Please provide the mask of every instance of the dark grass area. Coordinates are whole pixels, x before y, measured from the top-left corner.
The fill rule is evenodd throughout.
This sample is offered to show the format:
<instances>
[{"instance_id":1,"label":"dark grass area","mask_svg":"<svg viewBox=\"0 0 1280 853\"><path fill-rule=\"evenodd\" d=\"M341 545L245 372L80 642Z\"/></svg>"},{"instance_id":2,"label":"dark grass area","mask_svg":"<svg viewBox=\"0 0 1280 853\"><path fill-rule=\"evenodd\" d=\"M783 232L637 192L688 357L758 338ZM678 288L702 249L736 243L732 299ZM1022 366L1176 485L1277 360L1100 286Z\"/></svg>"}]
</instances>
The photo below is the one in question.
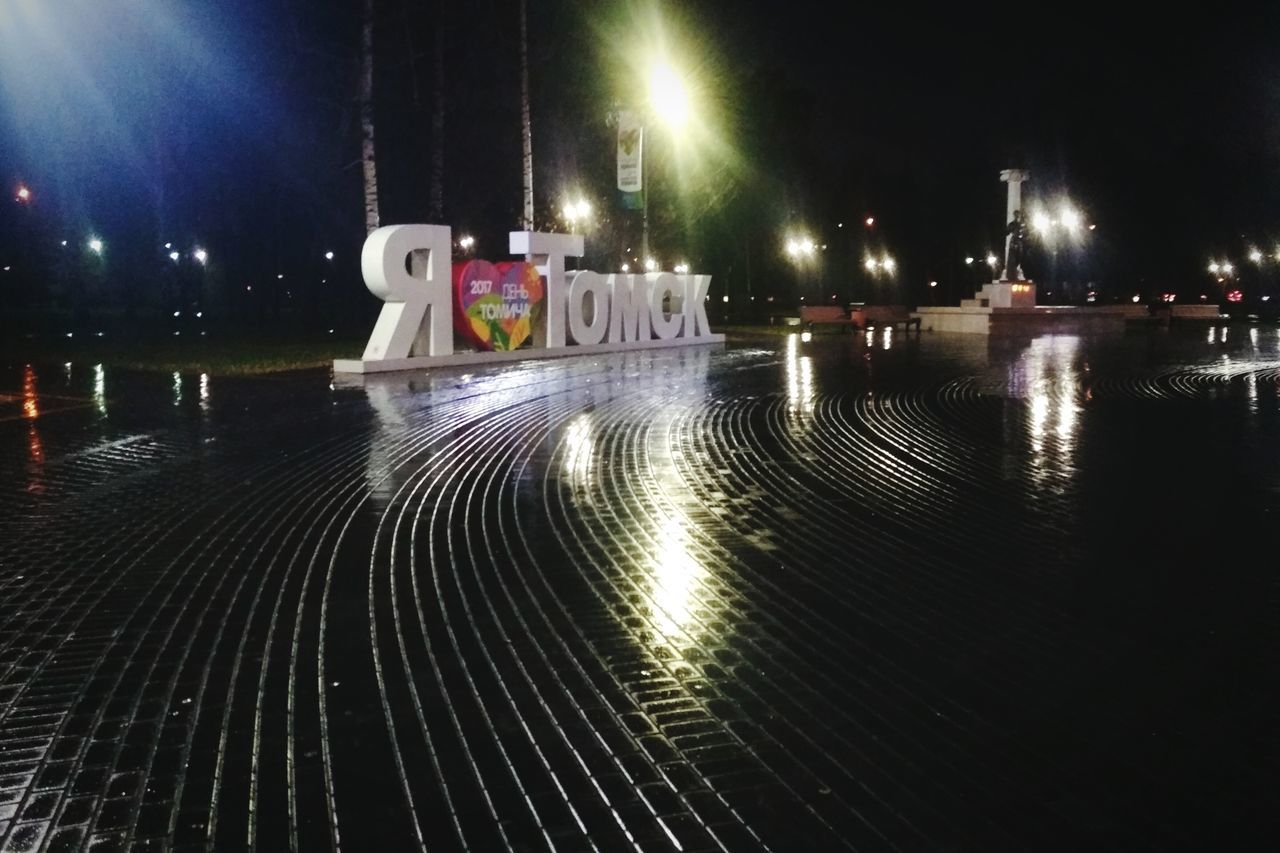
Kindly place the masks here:
<instances>
[{"instance_id":1,"label":"dark grass area","mask_svg":"<svg viewBox=\"0 0 1280 853\"><path fill-rule=\"evenodd\" d=\"M218 376L251 375L329 366L335 358L359 357L365 343L365 335L348 332L336 332L332 334L268 333L185 335L139 337L122 334L42 336L8 335L0 345L0 359L8 366L25 363L93 363L111 367L164 372L198 372Z\"/></svg>"}]
</instances>

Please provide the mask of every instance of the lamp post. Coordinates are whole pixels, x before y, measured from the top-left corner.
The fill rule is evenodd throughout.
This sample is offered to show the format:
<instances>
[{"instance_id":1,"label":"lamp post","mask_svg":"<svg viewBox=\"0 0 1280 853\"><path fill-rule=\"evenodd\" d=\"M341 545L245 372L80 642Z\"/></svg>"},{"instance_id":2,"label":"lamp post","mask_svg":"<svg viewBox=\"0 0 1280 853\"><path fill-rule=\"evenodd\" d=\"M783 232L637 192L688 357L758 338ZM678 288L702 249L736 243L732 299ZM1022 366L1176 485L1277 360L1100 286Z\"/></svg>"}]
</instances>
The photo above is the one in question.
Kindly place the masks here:
<instances>
[{"instance_id":1,"label":"lamp post","mask_svg":"<svg viewBox=\"0 0 1280 853\"><path fill-rule=\"evenodd\" d=\"M576 201L565 202L562 212L563 217L569 228L571 234L577 232L579 224L583 225L582 229L585 233L592 210L591 205L584 199L580 198Z\"/></svg>"},{"instance_id":2,"label":"lamp post","mask_svg":"<svg viewBox=\"0 0 1280 853\"><path fill-rule=\"evenodd\" d=\"M1032 213L1030 223L1032 231L1037 234L1049 253L1049 270L1048 285L1056 290L1061 286L1066 288L1064 295L1069 301L1078 297L1078 293L1073 296L1070 292L1073 288L1058 280L1058 255L1061 244L1065 241L1069 246L1079 244L1086 233L1094 230L1096 225L1085 226L1082 216L1070 201L1063 199L1056 205L1056 214L1039 209Z\"/></svg>"},{"instance_id":3,"label":"lamp post","mask_svg":"<svg viewBox=\"0 0 1280 853\"><path fill-rule=\"evenodd\" d=\"M580 199L575 202L571 201L566 203L563 209L563 216L570 229L570 233L575 233L578 223L586 224L592 211L591 205L585 199Z\"/></svg>"},{"instance_id":4,"label":"lamp post","mask_svg":"<svg viewBox=\"0 0 1280 853\"><path fill-rule=\"evenodd\" d=\"M797 269L797 285L804 284L803 290L813 290L812 281L801 275L802 271L815 260L818 247L810 237L804 234L796 234L788 237L785 244L785 252Z\"/></svg>"},{"instance_id":5,"label":"lamp post","mask_svg":"<svg viewBox=\"0 0 1280 853\"><path fill-rule=\"evenodd\" d=\"M682 128L689 118L690 106L688 90L682 77L669 63L661 62L650 68L647 82L648 104L648 115L674 130ZM642 164L641 175L642 210L642 230L641 253L642 260L650 258L649 191L650 178L648 164Z\"/></svg>"}]
</instances>

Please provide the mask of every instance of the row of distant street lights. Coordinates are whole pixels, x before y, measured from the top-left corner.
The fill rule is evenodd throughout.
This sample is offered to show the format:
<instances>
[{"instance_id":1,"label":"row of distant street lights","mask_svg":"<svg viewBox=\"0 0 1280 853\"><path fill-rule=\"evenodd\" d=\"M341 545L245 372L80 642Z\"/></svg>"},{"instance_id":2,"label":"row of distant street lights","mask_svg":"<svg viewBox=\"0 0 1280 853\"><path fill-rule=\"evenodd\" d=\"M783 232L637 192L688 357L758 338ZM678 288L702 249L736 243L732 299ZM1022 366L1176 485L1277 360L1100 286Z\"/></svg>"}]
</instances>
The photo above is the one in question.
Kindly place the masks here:
<instances>
[{"instance_id":1,"label":"row of distant street lights","mask_svg":"<svg viewBox=\"0 0 1280 853\"><path fill-rule=\"evenodd\" d=\"M84 246L95 255L102 255L106 248L105 240L95 235L89 235ZM15 191L15 201L21 204L30 204L34 199L34 195L31 189L24 184L20 184ZM202 265L206 265L209 259L208 251L198 244L191 252L192 259ZM164 248L170 261L176 263L181 260L182 254L174 246L173 242L165 242ZM332 261L336 254L330 250L324 253L325 260ZM61 245L66 248L69 244L69 240L62 240ZM472 238L464 238L465 243Z\"/></svg>"},{"instance_id":2,"label":"row of distant street lights","mask_svg":"<svg viewBox=\"0 0 1280 853\"><path fill-rule=\"evenodd\" d=\"M1033 211L1029 225L1036 232L1047 237L1059 228L1074 237L1085 228L1081 214L1068 204L1062 204L1056 217L1043 210ZM564 203L562 215L572 234L581 226L585 229L593 212L590 203L581 197ZM825 244L819 245L807 236L790 236L785 243L785 252L795 262L802 263L814 257L817 251L827 249ZM892 274L896 271L896 261L889 254L879 258L869 256L864 259L864 267L868 272ZM1231 262L1214 259L1208 265L1208 272L1222 282L1235 274L1235 267ZM34 198L33 190L21 183L15 190L15 201L21 204L30 204ZM87 250L100 256L105 250L105 242L97 236L90 236L86 243ZM198 246L190 253L194 261L205 266L209 257L206 249ZM1261 265L1269 257L1256 248L1249 252L1249 261ZM169 259L175 263L180 261L182 254L169 243L164 243ZM468 251L474 246L474 237L464 236L458 240L461 249ZM994 253L988 252L984 260L992 270L996 270L1000 261ZM651 257L645 259L643 266L647 272L658 269L657 261ZM875 217L868 216L863 220L866 228L875 226ZM965 266L972 266L978 260L973 256L965 256ZM334 251L326 251L323 257L331 262L334 258ZM688 269L688 264L676 265L677 272ZM624 273L630 271L630 264L624 263L621 268ZM1096 231L1096 224L1088 224L1087 230ZM1280 249L1274 255L1275 261L1280 261ZM63 240L62 245L67 246L69 241ZM838 223L837 228L843 228L843 223Z\"/></svg>"},{"instance_id":3,"label":"row of distant street lights","mask_svg":"<svg viewBox=\"0 0 1280 853\"><path fill-rule=\"evenodd\" d=\"M1235 275L1236 269L1234 264L1226 260L1212 259L1206 268L1210 274L1216 277L1218 282L1224 282ZM1247 256L1251 262L1260 266L1268 261L1273 260L1280 262L1280 249L1273 255L1268 255L1256 248L1252 248Z\"/></svg>"}]
</instances>

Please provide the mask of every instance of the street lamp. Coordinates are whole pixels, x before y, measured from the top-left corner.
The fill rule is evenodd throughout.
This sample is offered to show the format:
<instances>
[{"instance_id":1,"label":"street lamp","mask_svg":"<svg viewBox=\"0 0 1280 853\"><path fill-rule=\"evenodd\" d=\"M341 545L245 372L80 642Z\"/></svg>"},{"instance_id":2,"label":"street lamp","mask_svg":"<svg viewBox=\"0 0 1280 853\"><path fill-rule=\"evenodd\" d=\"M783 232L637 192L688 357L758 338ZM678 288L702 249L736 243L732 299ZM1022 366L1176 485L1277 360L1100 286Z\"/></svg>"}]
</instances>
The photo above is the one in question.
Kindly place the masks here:
<instances>
[{"instance_id":1,"label":"street lamp","mask_svg":"<svg viewBox=\"0 0 1280 853\"><path fill-rule=\"evenodd\" d=\"M649 69L647 84L649 114L673 129L679 129L688 121L691 111L689 92L682 76L667 62L660 62ZM641 172L642 216L642 238L641 255L649 258L649 229L648 164L642 164Z\"/></svg>"},{"instance_id":2,"label":"street lamp","mask_svg":"<svg viewBox=\"0 0 1280 853\"><path fill-rule=\"evenodd\" d=\"M100 255L104 248L104 242L99 238L95 237L91 237L87 243L89 250L95 254Z\"/></svg>"},{"instance_id":3,"label":"street lamp","mask_svg":"<svg viewBox=\"0 0 1280 853\"><path fill-rule=\"evenodd\" d=\"M580 199L575 202L572 201L565 204L563 210L563 215L570 228L570 233L574 232L579 222L586 223L592 211L591 205L584 199Z\"/></svg>"},{"instance_id":4,"label":"street lamp","mask_svg":"<svg viewBox=\"0 0 1280 853\"><path fill-rule=\"evenodd\" d=\"M785 253L797 269L797 284L799 285L802 272L815 260L818 249L817 245L806 233L789 235L784 245ZM812 281L806 281L805 285L812 285Z\"/></svg>"},{"instance_id":5,"label":"street lamp","mask_svg":"<svg viewBox=\"0 0 1280 853\"><path fill-rule=\"evenodd\" d=\"M26 203L31 200L32 194L29 188L24 185L20 185L16 192L16 200L20 203Z\"/></svg>"},{"instance_id":6,"label":"street lamp","mask_svg":"<svg viewBox=\"0 0 1280 853\"><path fill-rule=\"evenodd\" d=\"M1220 283L1225 283L1229 278L1233 278L1235 273L1235 268L1233 264L1228 261L1220 261L1214 260L1209 263L1207 268L1209 273Z\"/></svg>"}]
</instances>

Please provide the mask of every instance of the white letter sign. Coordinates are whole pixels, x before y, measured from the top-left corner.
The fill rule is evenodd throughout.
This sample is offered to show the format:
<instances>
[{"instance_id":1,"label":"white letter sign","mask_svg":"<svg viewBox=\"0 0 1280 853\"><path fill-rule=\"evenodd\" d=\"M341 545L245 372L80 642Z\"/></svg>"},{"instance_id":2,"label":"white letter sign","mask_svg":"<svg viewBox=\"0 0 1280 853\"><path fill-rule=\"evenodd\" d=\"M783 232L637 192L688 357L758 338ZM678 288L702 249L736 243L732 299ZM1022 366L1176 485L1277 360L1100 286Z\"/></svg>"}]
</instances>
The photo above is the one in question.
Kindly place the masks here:
<instances>
[{"instance_id":1,"label":"white letter sign","mask_svg":"<svg viewBox=\"0 0 1280 853\"><path fill-rule=\"evenodd\" d=\"M384 303L363 356L364 360L407 358L411 355L447 355L453 353L452 301L450 291L451 233L447 226L421 225L399 225L378 228L366 239L361 258L362 272L367 288ZM420 340L419 329L428 333L428 341ZM430 308L430 326L422 323Z\"/></svg>"}]
</instances>

